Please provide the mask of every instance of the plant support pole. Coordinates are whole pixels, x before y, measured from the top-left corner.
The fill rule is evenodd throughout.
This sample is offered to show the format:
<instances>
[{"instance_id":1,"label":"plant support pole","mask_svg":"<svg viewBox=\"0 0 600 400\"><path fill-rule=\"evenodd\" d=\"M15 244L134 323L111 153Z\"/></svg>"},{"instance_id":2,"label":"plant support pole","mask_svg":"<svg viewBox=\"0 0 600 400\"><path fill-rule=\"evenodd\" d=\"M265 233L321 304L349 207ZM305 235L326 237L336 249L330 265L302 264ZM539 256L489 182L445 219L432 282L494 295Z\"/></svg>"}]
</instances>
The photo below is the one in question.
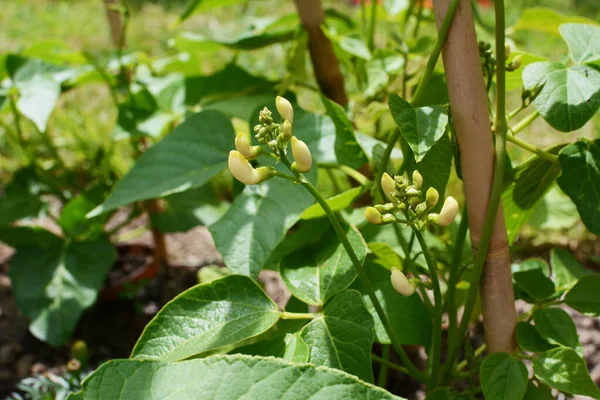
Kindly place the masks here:
<instances>
[{"instance_id":1,"label":"plant support pole","mask_svg":"<svg viewBox=\"0 0 600 400\"><path fill-rule=\"evenodd\" d=\"M303 26L308 35L308 45L315 76L321 90L326 97L345 107L348 103L348 97L345 89L343 76L340 69L338 60L334 52L333 45L321 28L325 20L324 12L322 7L321 0L295 0L295 4L301 21Z\"/></svg>"},{"instance_id":2,"label":"plant support pole","mask_svg":"<svg viewBox=\"0 0 600 400\"><path fill-rule=\"evenodd\" d=\"M443 59L452 113L452 120L460 151L460 156L470 232L473 249L476 254L480 247L488 247L481 235L489 236L489 250L483 266L483 277L481 294L487 349L491 352L513 352L515 348L514 330L516 325L516 315L510 268L510 255L502 206L500 201L497 211L490 224L490 232L484 232L484 222L491 197L495 157L494 144L489 118L487 100L470 0L461 0L453 23L443 50ZM439 27L450 4L450 0L434 0L434 10ZM504 58L498 63L502 67L498 74L498 92L502 92L498 100L504 110ZM504 57L504 22L497 20L501 38L496 45L502 47L497 56ZM506 129L505 110L501 114L504 123L496 126L496 130ZM499 148L504 149L504 138L499 133L497 140L502 142ZM463 321L469 321L471 315L463 315ZM455 337L456 341L461 341L463 337ZM499 158L506 155L498 153ZM458 351L451 348L450 353ZM454 361L449 359L448 364Z\"/></svg>"}]
</instances>

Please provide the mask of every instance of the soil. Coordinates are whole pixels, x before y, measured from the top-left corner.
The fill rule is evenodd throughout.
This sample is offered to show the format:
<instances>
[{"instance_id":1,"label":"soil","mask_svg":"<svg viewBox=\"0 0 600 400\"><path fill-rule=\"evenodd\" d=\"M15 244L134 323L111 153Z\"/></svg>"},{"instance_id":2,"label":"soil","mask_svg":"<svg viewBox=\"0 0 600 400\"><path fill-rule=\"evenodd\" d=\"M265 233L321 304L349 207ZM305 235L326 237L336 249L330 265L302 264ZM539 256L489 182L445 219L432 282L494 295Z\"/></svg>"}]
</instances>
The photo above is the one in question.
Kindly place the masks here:
<instances>
[{"instance_id":1,"label":"soil","mask_svg":"<svg viewBox=\"0 0 600 400\"><path fill-rule=\"evenodd\" d=\"M135 342L145 326L166 301L197 283L197 272L201 267L212 264L222 265L222 261L206 228L198 227L184 233L166 235L171 266L152 283L138 292L127 292L119 298L103 297L81 317L72 340L85 340L90 350L89 365L93 368L109 358L127 358ZM26 377L41 374L52 377L63 375L70 357L68 347L58 349L48 346L31 335L28 330L28 321L18 310L14 302L8 268L13 251L0 243L0 399L13 392L18 381ZM124 243L132 246L120 248L116 269L109 274L109 281L115 284L134 274L150 261L150 232ZM600 385L600 319L584 317L566 308L575 320L591 375L596 383ZM421 385L390 369L388 379L388 389L408 399L424 399L425 394ZM277 273L265 270L260 278L267 292L278 304L283 305L288 301L289 295ZM583 242L582 247L574 248L565 243L583 260L596 260L600 254L600 241ZM422 347L408 346L406 351L418 366L424 366L425 355ZM483 343L483 326L479 323L472 328L472 347L476 348ZM525 255L548 258L549 249L541 247ZM529 306L519 301L517 307L519 312L525 312ZM595 261L587 261L588 268L600 269ZM137 226L147 223L143 218L137 222ZM392 353L391 361L399 362ZM379 366L375 365L376 377Z\"/></svg>"}]
</instances>

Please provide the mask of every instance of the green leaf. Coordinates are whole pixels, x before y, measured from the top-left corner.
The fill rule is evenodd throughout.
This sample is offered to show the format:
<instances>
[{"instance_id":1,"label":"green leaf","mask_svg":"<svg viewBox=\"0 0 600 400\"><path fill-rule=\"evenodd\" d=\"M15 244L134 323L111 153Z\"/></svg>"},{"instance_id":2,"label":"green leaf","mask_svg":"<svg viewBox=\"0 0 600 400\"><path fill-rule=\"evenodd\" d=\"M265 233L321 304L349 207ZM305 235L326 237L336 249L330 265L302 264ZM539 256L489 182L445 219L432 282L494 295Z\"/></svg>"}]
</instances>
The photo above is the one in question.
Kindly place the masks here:
<instances>
[{"instance_id":1,"label":"green leaf","mask_svg":"<svg viewBox=\"0 0 600 400\"><path fill-rule=\"evenodd\" d=\"M36 181L35 172L32 168L26 168L20 170L15 173L11 182L5 187L3 196L0 199L0 226L7 225L20 219L37 215L40 211L43 205L40 195L40 184Z\"/></svg>"},{"instance_id":2,"label":"green leaf","mask_svg":"<svg viewBox=\"0 0 600 400\"><path fill-rule=\"evenodd\" d=\"M428 310L417 293L407 297L400 295L393 287L390 279L391 271L375 262L367 261L364 268L368 278L374 288L376 296L381 304L396 334L400 344L412 344L428 346L431 338L432 318ZM385 344L390 344L391 342L370 298L360 282L356 281L353 287L358 288L362 294L364 303L375 320L375 327L376 341Z\"/></svg>"},{"instance_id":3,"label":"green leaf","mask_svg":"<svg viewBox=\"0 0 600 400\"><path fill-rule=\"evenodd\" d=\"M229 209L223 217L209 228L215 242L216 247L222 255L226 265L235 273L256 277L289 228L295 224L304 210L312 204L313 198L307 191L290 181L282 179L271 179L259 185L246 186L241 194L237 196Z\"/></svg>"},{"instance_id":4,"label":"green leaf","mask_svg":"<svg viewBox=\"0 0 600 400\"><path fill-rule=\"evenodd\" d=\"M589 231L596 235L600 235L600 138L592 142L585 140L581 140L568 146L561 151L559 155L559 161L563 171L562 175L557 180L560 187L571 199L575 204L583 222Z\"/></svg>"},{"instance_id":5,"label":"green leaf","mask_svg":"<svg viewBox=\"0 0 600 400\"><path fill-rule=\"evenodd\" d=\"M327 202L333 211L335 212L343 210L350 206L354 201L356 199L363 194L365 189L362 187L356 187L335 195L327 199ZM320 218L326 216L324 211L320 204L315 203L304 211L301 216L301 219L309 219Z\"/></svg>"},{"instance_id":6,"label":"green leaf","mask_svg":"<svg viewBox=\"0 0 600 400\"><path fill-rule=\"evenodd\" d=\"M116 360L105 363L84 382L82 392L70 396L68 400L97 400L109 398L116 400L145 400L154 398L168 400L191 400L199 397L217 400L252 399L270 400L293 399L334 400L360 399L369 400L402 400L382 389L361 381L353 376L338 370L306 364L296 364L277 359L239 355L219 355L203 359L197 359L174 363L155 361L127 360Z\"/></svg>"},{"instance_id":7,"label":"green leaf","mask_svg":"<svg viewBox=\"0 0 600 400\"><path fill-rule=\"evenodd\" d=\"M592 274L592 272L584 268L574 256L568 251L564 249L556 248L551 250L550 257L550 262L552 267L553 275L556 284L557 290L569 290L576 284L578 280L587 275Z\"/></svg>"},{"instance_id":8,"label":"green leaf","mask_svg":"<svg viewBox=\"0 0 600 400\"><path fill-rule=\"evenodd\" d=\"M182 293L165 305L146 327L132 351L131 358L176 361L217 348L236 343L266 331L278 321L280 314L277 306L251 278L238 275L230 275L206 284L198 285Z\"/></svg>"},{"instance_id":9,"label":"green leaf","mask_svg":"<svg viewBox=\"0 0 600 400\"><path fill-rule=\"evenodd\" d=\"M561 25L559 29L561 35L569 47L571 57L574 62L580 64L600 61L600 42L598 42L598 37L600 37L600 26L588 24L576 24L570 23Z\"/></svg>"},{"instance_id":10,"label":"green leaf","mask_svg":"<svg viewBox=\"0 0 600 400\"><path fill-rule=\"evenodd\" d=\"M313 246L306 248L302 248L288 255L281 261L279 269L282 278L287 287L294 296L309 304L322 305L332 296L348 287L357 276L356 270L346 251L336 235L331 235L325 243L320 242ZM367 247L360 233L353 227L347 227L346 235L359 261L363 262L367 252Z\"/></svg>"},{"instance_id":11,"label":"green leaf","mask_svg":"<svg viewBox=\"0 0 600 400\"><path fill-rule=\"evenodd\" d=\"M557 308L546 308L536 310L533 316L536 329L540 334L544 338L550 343L566 346L576 350L579 355L583 356L583 350L580 343L576 327L570 316L564 310Z\"/></svg>"},{"instance_id":12,"label":"green leaf","mask_svg":"<svg viewBox=\"0 0 600 400\"><path fill-rule=\"evenodd\" d=\"M523 88L522 72L524 68L528 65L537 62L549 61L547 59L538 55L533 54L520 51L511 51L509 59L507 60L507 64L509 64L513 61L515 57L520 56L521 58L521 67L513 71L506 71L506 92L510 91Z\"/></svg>"},{"instance_id":13,"label":"green leaf","mask_svg":"<svg viewBox=\"0 0 600 400\"><path fill-rule=\"evenodd\" d=\"M424 194L431 187L438 189L440 200L437 205L433 210L438 212L441 208L445 194L445 190L450 176L452 166L453 154L453 144L445 133L428 152L421 162L416 165L416 169L423 175L424 182L421 190Z\"/></svg>"},{"instance_id":14,"label":"green leaf","mask_svg":"<svg viewBox=\"0 0 600 400\"><path fill-rule=\"evenodd\" d=\"M325 107L327 113L332 120L336 129L335 152L337 158L339 162L352 168L357 169L368 163L368 159L364 151L360 145L356 140L352 123L348 118L343 107L321 95L321 100Z\"/></svg>"},{"instance_id":15,"label":"green leaf","mask_svg":"<svg viewBox=\"0 0 600 400\"><path fill-rule=\"evenodd\" d=\"M578 16L570 16L564 15L551 8L535 7L525 9L516 23L513 28L515 31L522 30L526 30L537 31L557 36L559 35L559 26L562 24L571 22L576 23L596 23L595 21Z\"/></svg>"},{"instance_id":16,"label":"green leaf","mask_svg":"<svg viewBox=\"0 0 600 400\"><path fill-rule=\"evenodd\" d=\"M565 298L565 303L574 309L584 314L592 316L600 316L600 275L594 274L582 277L577 283L567 294Z\"/></svg>"},{"instance_id":17,"label":"green leaf","mask_svg":"<svg viewBox=\"0 0 600 400\"><path fill-rule=\"evenodd\" d=\"M532 214L528 222L533 227L540 230L549 231L558 231L571 228L580 221L580 218L576 206L571 200L557 185L553 185L552 187L540 202L535 206Z\"/></svg>"},{"instance_id":18,"label":"green leaf","mask_svg":"<svg viewBox=\"0 0 600 400\"><path fill-rule=\"evenodd\" d=\"M548 386L537 383L541 387L536 386L530 379L527 384L527 390L522 400L554 400L554 399Z\"/></svg>"},{"instance_id":19,"label":"green leaf","mask_svg":"<svg viewBox=\"0 0 600 400\"><path fill-rule=\"evenodd\" d=\"M115 188L104 203L87 215L91 217L137 201L162 197L189 189L202 186L210 179L226 167L229 151L234 148L234 131L230 121L220 113L213 111L203 111L188 118L169 135L147 151L140 157L125 177L118 182Z\"/></svg>"},{"instance_id":20,"label":"green leaf","mask_svg":"<svg viewBox=\"0 0 600 400\"><path fill-rule=\"evenodd\" d=\"M386 243L376 242L371 242L367 244L370 251L376 258L376 262L389 270L393 267L399 268L403 265L403 261L401 260L399 256L391 246Z\"/></svg>"},{"instance_id":21,"label":"green leaf","mask_svg":"<svg viewBox=\"0 0 600 400\"><path fill-rule=\"evenodd\" d=\"M164 206L162 212L151 214L152 226L157 228L166 233L179 232L184 232L196 226L201 225L208 226L215 222L223 216L228 208L228 203L221 201L210 184L207 184L201 187L170 195L164 198Z\"/></svg>"},{"instance_id":22,"label":"green leaf","mask_svg":"<svg viewBox=\"0 0 600 400\"><path fill-rule=\"evenodd\" d=\"M516 335L517 341L520 347L525 351L534 352L534 353L543 352L551 349L557 346L549 343L541 336L533 325L527 322L518 322L516 329Z\"/></svg>"},{"instance_id":23,"label":"green leaf","mask_svg":"<svg viewBox=\"0 0 600 400\"><path fill-rule=\"evenodd\" d=\"M325 306L322 314L303 328L301 336L310 349L309 362L316 365L321 365L342 370L358 377L367 382L373 382L373 376L371 362L371 350L373 342L373 319L365 307L360 294L353 290L345 290L334 297Z\"/></svg>"},{"instance_id":24,"label":"green leaf","mask_svg":"<svg viewBox=\"0 0 600 400\"><path fill-rule=\"evenodd\" d=\"M547 122L554 128L563 132L568 132L576 130L584 126L600 107L600 72L588 66L582 65L576 65L568 68L559 63L545 62L536 62L525 67L523 71L523 80L525 89L531 90L535 87L543 87L533 102L536 108Z\"/></svg>"},{"instance_id":25,"label":"green leaf","mask_svg":"<svg viewBox=\"0 0 600 400\"><path fill-rule=\"evenodd\" d=\"M480 372L481 384L486 400L521 400L526 393L528 375L526 366L518 359L506 353L495 353L485 358L480 368Z\"/></svg>"},{"instance_id":26,"label":"green leaf","mask_svg":"<svg viewBox=\"0 0 600 400\"><path fill-rule=\"evenodd\" d=\"M86 239L98 239L103 233L103 226L109 216L104 215L89 219L85 215L94 208L97 204L101 202L104 195L104 184L99 184L78 195L65 204L61 212L58 222L66 236L71 238Z\"/></svg>"},{"instance_id":27,"label":"green leaf","mask_svg":"<svg viewBox=\"0 0 600 400\"><path fill-rule=\"evenodd\" d=\"M193 14L198 13L209 11L213 9L228 6L244 3L247 1L245 0L191 0L179 19L181 23L182 22Z\"/></svg>"},{"instance_id":28,"label":"green leaf","mask_svg":"<svg viewBox=\"0 0 600 400\"><path fill-rule=\"evenodd\" d=\"M514 241L533 213L535 205L540 201L552 186L559 175L561 171L560 164L543 159L538 156L534 156L523 164L516 168L514 180L503 192L502 199L509 241L511 243ZM547 150L553 154L557 154L564 145L560 145Z\"/></svg>"},{"instance_id":29,"label":"green leaf","mask_svg":"<svg viewBox=\"0 0 600 400\"><path fill-rule=\"evenodd\" d=\"M414 153L416 162L421 162L427 153L441 138L444 134L446 126L448 122L448 118L443 107L439 106L413 108L410 103L395 94L390 94L388 104L393 117L403 136L410 146Z\"/></svg>"},{"instance_id":30,"label":"green leaf","mask_svg":"<svg viewBox=\"0 0 600 400\"><path fill-rule=\"evenodd\" d=\"M405 63L404 57L392 52L390 53L379 54L366 62L365 69L366 71L368 84L363 93L364 97L368 99L373 98L382 92L386 90L388 86L394 78L400 74Z\"/></svg>"},{"instance_id":31,"label":"green leaf","mask_svg":"<svg viewBox=\"0 0 600 400\"><path fill-rule=\"evenodd\" d=\"M552 387L566 393L588 396L596 399L600 399L600 390L592 380L589 375L585 360L578 356L576 352L569 348L563 347L559 347L540 354L533 362L533 370L536 377L543 382Z\"/></svg>"},{"instance_id":32,"label":"green leaf","mask_svg":"<svg viewBox=\"0 0 600 400\"><path fill-rule=\"evenodd\" d=\"M554 295L555 291L554 283L539 269L533 269L525 271L517 272L513 274L513 278L516 284L530 296L539 301L544 300Z\"/></svg>"},{"instance_id":33,"label":"green leaf","mask_svg":"<svg viewBox=\"0 0 600 400\"><path fill-rule=\"evenodd\" d=\"M68 342L83 311L94 303L107 273L112 266L116 255L114 247L105 239L82 242L66 242L46 231L37 231L30 228L21 228L17 235L21 237L20 243L16 243L16 253L12 259L9 273L13 283L13 290L17 307L31 320L29 329L35 337L54 346L60 346Z\"/></svg>"}]
</instances>

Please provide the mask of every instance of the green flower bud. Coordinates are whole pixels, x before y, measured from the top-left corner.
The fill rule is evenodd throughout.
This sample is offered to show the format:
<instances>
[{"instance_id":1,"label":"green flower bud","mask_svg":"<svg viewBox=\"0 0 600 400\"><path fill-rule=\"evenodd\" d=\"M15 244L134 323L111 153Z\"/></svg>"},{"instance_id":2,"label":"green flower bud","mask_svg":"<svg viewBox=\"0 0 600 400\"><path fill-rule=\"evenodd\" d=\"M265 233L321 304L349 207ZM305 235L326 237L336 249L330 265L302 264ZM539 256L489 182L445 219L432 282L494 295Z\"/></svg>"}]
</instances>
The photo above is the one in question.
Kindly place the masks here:
<instances>
[{"instance_id":1,"label":"green flower bud","mask_svg":"<svg viewBox=\"0 0 600 400\"><path fill-rule=\"evenodd\" d=\"M387 204L378 205L374 205L375 209L381 213L382 212L389 212L394 211L397 207L392 203L385 203Z\"/></svg>"},{"instance_id":2,"label":"green flower bud","mask_svg":"<svg viewBox=\"0 0 600 400\"><path fill-rule=\"evenodd\" d=\"M310 171L312 164L312 156L310 151L308 147L304 142L300 140L295 137L291 137L291 145L292 153L294 158L297 171L304 173Z\"/></svg>"},{"instance_id":3,"label":"green flower bud","mask_svg":"<svg viewBox=\"0 0 600 400\"><path fill-rule=\"evenodd\" d=\"M426 195L426 199L427 209L432 209L437 203L439 199L439 194L437 190L432 187L427 190Z\"/></svg>"},{"instance_id":4,"label":"green flower bud","mask_svg":"<svg viewBox=\"0 0 600 400\"><path fill-rule=\"evenodd\" d=\"M423 178L421 174L416 170L413 172L412 179L412 184L415 189L420 189L422 186L423 182Z\"/></svg>"},{"instance_id":5,"label":"green flower bud","mask_svg":"<svg viewBox=\"0 0 600 400\"><path fill-rule=\"evenodd\" d=\"M393 286L396 291L404 296L411 296L415 291L415 286L411 285L406 277L400 269L393 267L391 270L391 282Z\"/></svg>"},{"instance_id":6,"label":"green flower bud","mask_svg":"<svg viewBox=\"0 0 600 400\"><path fill-rule=\"evenodd\" d=\"M276 107L283 120L289 120L290 124L293 124L293 108L291 104L288 100L283 97L279 96L277 96L276 101Z\"/></svg>"},{"instance_id":7,"label":"green flower bud","mask_svg":"<svg viewBox=\"0 0 600 400\"><path fill-rule=\"evenodd\" d=\"M289 141L292 137L292 124L288 121L290 120L285 120L282 125L282 139L285 141Z\"/></svg>"},{"instance_id":8,"label":"green flower bud","mask_svg":"<svg viewBox=\"0 0 600 400\"><path fill-rule=\"evenodd\" d=\"M392 195L395 191L395 182L393 178L388 174L384 172L381 178L381 187L386 196L390 199L392 199Z\"/></svg>"},{"instance_id":9,"label":"green flower bud","mask_svg":"<svg viewBox=\"0 0 600 400\"><path fill-rule=\"evenodd\" d=\"M414 188L408 188L405 193L406 193L406 196L411 197L419 197L421 194L422 193L418 190ZM418 198L417 201L418 203Z\"/></svg>"},{"instance_id":10,"label":"green flower bud","mask_svg":"<svg viewBox=\"0 0 600 400\"><path fill-rule=\"evenodd\" d=\"M421 215L427 211L427 204L426 202L422 202L415 207L415 211L417 215Z\"/></svg>"},{"instance_id":11,"label":"green flower bud","mask_svg":"<svg viewBox=\"0 0 600 400\"><path fill-rule=\"evenodd\" d=\"M505 43L505 58L508 59L511 53L511 48L509 43Z\"/></svg>"},{"instance_id":12,"label":"green flower bud","mask_svg":"<svg viewBox=\"0 0 600 400\"><path fill-rule=\"evenodd\" d=\"M233 150L229 152L228 166L231 174L239 181L247 185L257 184L274 176L275 170L271 167L262 167L255 169L243 155L237 151Z\"/></svg>"},{"instance_id":13,"label":"green flower bud","mask_svg":"<svg viewBox=\"0 0 600 400\"><path fill-rule=\"evenodd\" d=\"M259 121L264 124L269 125L273 123L273 120L271 116L272 114L270 110L266 107L264 107L259 113Z\"/></svg>"}]
</instances>

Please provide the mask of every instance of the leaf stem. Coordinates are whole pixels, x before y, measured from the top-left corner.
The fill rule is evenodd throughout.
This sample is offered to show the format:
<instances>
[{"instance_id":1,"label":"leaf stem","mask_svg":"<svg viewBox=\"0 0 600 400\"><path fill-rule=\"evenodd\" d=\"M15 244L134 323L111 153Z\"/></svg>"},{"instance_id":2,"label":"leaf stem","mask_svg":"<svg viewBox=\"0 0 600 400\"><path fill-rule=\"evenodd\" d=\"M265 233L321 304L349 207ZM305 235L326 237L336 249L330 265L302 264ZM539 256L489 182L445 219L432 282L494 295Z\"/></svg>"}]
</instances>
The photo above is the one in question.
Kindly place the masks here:
<instances>
[{"instance_id":1,"label":"leaf stem","mask_svg":"<svg viewBox=\"0 0 600 400\"><path fill-rule=\"evenodd\" d=\"M280 318L286 320L310 319L313 319L319 315L316 313L300 313L286 312L284 311L280 313Z\"/></svg>"},{"instance_id":2,"label":"leaf stem","mask_svg":"<svg viewBox=\"0 0 600 400\"><path fill-rule=\"evenodd\" d=\"M462 360L461 362L457 364L455 372L459 372L469 365L467 360ZM474 357L479 357L486 349L486 345L485 343L480 346L480 347L476 349L474 353Z\"/></svg>"},{"instance_id":3,"label":"leaf stem","mask_svg":"<svg viewBox=\"0 0 600 400\"><path fill-rule=\"evenodd\" d=\"M540 115L538 111L536 110L524 118L512 127L510 130L515 137L517 134L526 128Z\"/></svg>"},{"instance_id":4,"label":"leaf stem","mask_svg":"<svg viewBox=\"0 0 600 400\"><path fill-rule=\"evenodd\" d=\"M483 269L487 256L503 189L505 163L507 127L506 112L505 49L505 27L504 0L495 0L496 26L496 80L497 84L496 99L496 109L494 127L496 137L495 144L496 150L492 185L489 202L484 221L479 247L475 256L469 288L462 318L457 333L449 344L447 359L442 369L441 378L441 383L444 384L449 376L457 354L467 331L479 289Z\"/></svg>"},{"instance_id":5,"label":"leaf stem","mask_svg":"<svg viewBox=\"0 0 600 400\"><path fill-rule=\"evenodd\" d=\"M405 374L410 375L409 371L404 367L374 354L372 354L372 360L376 362L386 366L390 368ZM377 385L381 387L383 386Z\"/></svg>"},{"instance_id":6,"label":"leaf stem","mask_svg":"<svg viewBox=\"0 0 600 400\"><path fill-rule=\"evenodd\" d=\"M558 163L558 156L550 153L529 143L518 138L513 135L508 134L506 138L507 141L512 143L522 148L539 156L539 157L554 163Z\"/></svg>"},{"instance_id":7,"label":"leaf stem","mask_svg":"<svg viewBox=\"0 0 600 400\"><path fill-rule=\"evenodd\" d=\"M389 359L391 346L388 344L384 344L382 347L382 356L381 358L383 361L380 368L378 378L377 386L384 388L386 387L388 373L389 363Z\"/></svg>"},{"instance_id":8,"label":"leaf stem","mask_svg":"<svg viewBox=\"0 0 600 400\"><path fill-rule=\"evenodd\" d=\"M441 356L441 345L442 333L441 329L442 323L442 316L443 308L441 291L435 261L426 243L422 232L416 226L412 225L411 226L424 254L429 271L431 280L433 284L434 300L434 312L433 335L431 359L431 373L430 380L427 387L428 391L432 390L436 387L439 372Z\"/></svg>"}]
</instances>

